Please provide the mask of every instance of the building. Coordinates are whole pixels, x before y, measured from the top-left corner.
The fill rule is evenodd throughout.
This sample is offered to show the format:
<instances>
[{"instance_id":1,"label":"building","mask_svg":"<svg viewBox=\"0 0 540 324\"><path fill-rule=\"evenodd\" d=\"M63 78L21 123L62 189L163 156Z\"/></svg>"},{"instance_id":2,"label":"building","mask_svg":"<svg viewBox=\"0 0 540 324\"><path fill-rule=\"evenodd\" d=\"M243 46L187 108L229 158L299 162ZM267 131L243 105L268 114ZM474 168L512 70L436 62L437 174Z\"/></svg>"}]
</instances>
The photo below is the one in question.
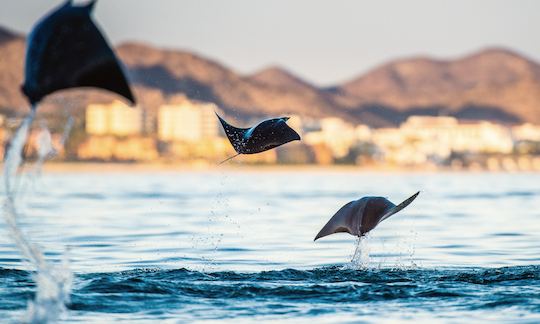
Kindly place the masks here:
<instances>
[{"instance_id":1,"label":"building","mask_svg":"<svg viewBox=\"0 0 540 324\"><path fill-rule=\"evenodd\" d=\"M294 130L302 137L304 133L304 126L303 119L298 115L294 114L292 115L288 115L289 119L287 122L288 126L292 128Z\"/></svg>"},{"instance_id":2,"label":"building","mask_svg":"<svg viewBox=\"0 0 540 324\"><path fill-rule=\"evenodd\" d=\"M77 157L81 160L118 161L143 161L145 162L157 160L159 156L154 138L134 136L123 138L112 136L94 136L90 137L77 148Z\"/></svg>"},{"instance_id":3,"label":"building","mask_svg":"<svg viewBox=\"0 0 540 324\"><path fill-rule=\"evenodd\" d=\"M108 104L91 104L87 106L86 113L86 132L91 135L105 135L124 136L137 135L143 132L143 111L138 107L131 107L118 100L116 100Z\"/></svg>"},{"instance_id":4,"label":"building","mask_svg":"<svg viewBox=\"0 0 540 324\"><path fill-rule=\"evenodd\" d=\"M399 164L420 164L430 162L439 162L450 157L452 152L467 153L487 153L508 154L513 151L513 142L510 129L504 126L484 121L459 123L457 119L450 117L422 116L411 116L398 128L392 128L380 129L373 132L373 142L383 153L386 161Z\"/></svg>"},{"instance_id":5,"label":"building","mask_svg":"<svg viewBox=\"0 0 540 324\"><path fill-rule=\"evenodd\" d=\"M217 138L219 135L219 122L215 114L217 107L214 103L205 103L188 100L187 99L177 104L164 105L159 108L158 117L158 139L165 142L178 141L184 141L195 142L200 140Z\"/></svg>"},{"instance_id":6,"label":"building","mask_svg":"<svg viewBox=\"0 0 540 324\"><path fill-rule=\"evenodd\" d=\"M507 127L489 122L485 121L473 122L458 122L458 120L452 117L412 116L399 127L404 135L415 138L422 141L428 141L434 145L438 146L445 145L450 151L461 152L498 153L508 154L512 152L513 148L513 142L510 131Z\"/></svg>"},{"instance_id":7,"label":"building","mask_svg":"<svg viewBox=\"0 0 540 324\"><path fill-rule=\"evenodd\" d=\"M322 118L319 123L320 129L306 133L305 138L306 143L313 146L324 144L332 151L333 158L343 158L348 154L352 146L356 144L360 139L359 137L365 138L369 132L369 128L359 127L355 127L340 118L334 117L330 117L326 118Z\"/></svg>"},{"instance_id":8,"label":"building","mask_svg":"<svg viewBox=\"0 0 540 324\"><path fill-rule=\"evenodd\" d=\"M539 125L535 125L528 123L526 123L521 125L512 127L512 134L514 138L514 140L519 141L529 141L540 142L540 127Z\"/></svg>"}]
</instances>

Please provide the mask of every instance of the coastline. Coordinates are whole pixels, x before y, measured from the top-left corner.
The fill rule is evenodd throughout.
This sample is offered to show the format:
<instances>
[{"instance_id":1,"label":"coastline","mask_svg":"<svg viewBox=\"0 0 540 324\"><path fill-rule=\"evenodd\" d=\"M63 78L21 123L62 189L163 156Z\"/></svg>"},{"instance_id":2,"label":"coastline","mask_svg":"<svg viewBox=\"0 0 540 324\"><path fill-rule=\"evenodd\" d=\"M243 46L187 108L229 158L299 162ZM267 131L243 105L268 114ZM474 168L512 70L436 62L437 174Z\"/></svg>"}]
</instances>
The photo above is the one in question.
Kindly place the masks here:
<instances>
[{"instance_id":1,"label":"coastline","mask_svg":"<svg viewBox=\"0 0 540 324\"><path fill-rule=\"evenodd\" d=\"M109 162L49 162L44 164L43 168L44 172L51 173L110 173L183 172L222 172L226 171L235 172L314 172L361 173L382 173L386 174L421 173L433 174L442 173L528 173L540 173L540 170L499 170L495 171L482 169L463 169L420 167L374 166L340 165L268 165L243 164L239 163L227 165L221 165L209 163L134 163Z\"/></svg>"}]
</instances>

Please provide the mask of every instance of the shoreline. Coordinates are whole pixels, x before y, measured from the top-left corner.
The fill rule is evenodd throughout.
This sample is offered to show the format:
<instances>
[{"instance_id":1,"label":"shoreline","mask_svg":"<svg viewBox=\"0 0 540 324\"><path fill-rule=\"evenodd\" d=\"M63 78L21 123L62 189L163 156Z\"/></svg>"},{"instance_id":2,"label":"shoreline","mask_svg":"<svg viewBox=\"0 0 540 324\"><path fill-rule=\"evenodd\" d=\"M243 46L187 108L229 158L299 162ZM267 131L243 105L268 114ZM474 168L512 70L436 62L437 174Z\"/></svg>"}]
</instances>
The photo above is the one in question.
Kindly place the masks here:
<instances>
[{"instance_id":1,"label":"shoreline","mask_svg":"<svg viewBox=\"0 0 540 324\"><path fill-rule=\"evenodd\" d=\"M103 163L99 162L50 162L44 164L43 171L49 173L107 173L160 172L219 172L223 171L240 172L314 172L361 173L401 174L406 173L414 174L417 173L436 174L453 173L488 173L499 174L540 173L540 170L515 170L509 171L503 170L493 171L481 169L462 169L419 167L413 168L386 166L367 166L345 165L261 165L243 164L221 165L206 163L181 163L177 164L169 163L123 163L119 162L115 163L107 162ZM27 166L26 170L30 170Z\"/></svg>"}]
</instances>

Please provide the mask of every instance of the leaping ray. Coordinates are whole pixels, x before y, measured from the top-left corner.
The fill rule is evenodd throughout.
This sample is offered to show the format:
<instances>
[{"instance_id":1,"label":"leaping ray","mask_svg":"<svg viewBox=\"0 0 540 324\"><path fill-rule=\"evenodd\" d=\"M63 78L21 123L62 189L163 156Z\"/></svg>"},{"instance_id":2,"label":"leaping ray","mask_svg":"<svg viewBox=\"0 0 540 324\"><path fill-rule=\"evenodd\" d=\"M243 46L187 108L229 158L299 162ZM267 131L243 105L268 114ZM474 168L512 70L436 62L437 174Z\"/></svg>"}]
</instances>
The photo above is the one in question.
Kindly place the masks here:
<instances>
[{"instance_id":1,"label":"leaping ray","mask_svg":"<svg viewBox=\"0 0 540 324\"><path fill-rule=\"evenodd\" d=\"M95 87L111 91L122 96L132 104L135 104L135 100L120 64L113 51L100 31L91 18L91 12L97 0L92 0L87 5L76 6L69 0L42 18L34 27L27 40L28 44L26 51L25 78L22 90L30 102L34 106L46 96L56 91L70 88L83 87Z\"/></svg>"},{"instance_id":2,"label":"leaping ray","mask_svg":"<svg viewBox=\"0 0 540 324\"><path fill-rule=\"evenodd\" d=\"M289 117L284 117L265 120L257 125L250 128L238 128L229 124L216 113L217 116L230 142L237 153L238 154L222 162L222 163L240 154L253 154L263 152L274 148L295 140L300 140L299 134L286 124Z\"/></svg>"},{"instance_id":3,"label":"leaping ray","mask_svg":"<svg viewBox=\"0 0 540 324\"><path fill-rule=\"evenodd\" d=\"M417 192L397 206L384 197L364 197L355 201L352 201L343 206L328 222L320 231L315 238L314 241L322 237L341 232L346 232L352 235L361 237L376 227L379 223L400 211L406 207L421 193Z\"/></svg>"}]
</instances>

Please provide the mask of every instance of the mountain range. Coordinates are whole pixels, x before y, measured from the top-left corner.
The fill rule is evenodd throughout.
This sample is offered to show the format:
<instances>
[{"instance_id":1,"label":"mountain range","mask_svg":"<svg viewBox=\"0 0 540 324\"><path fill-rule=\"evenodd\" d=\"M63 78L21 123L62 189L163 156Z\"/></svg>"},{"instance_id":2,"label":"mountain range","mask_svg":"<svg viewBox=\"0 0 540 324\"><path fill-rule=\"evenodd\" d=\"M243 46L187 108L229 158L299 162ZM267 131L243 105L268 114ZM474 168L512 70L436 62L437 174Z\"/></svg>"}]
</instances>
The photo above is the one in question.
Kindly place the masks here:
<instances>
[{"instance_id":1,"label":"mountain range","mask_svg":"<svg viewBox=\"0 0 540 324\"><path fill-rule=\"evenodd\" d=\"M246 119L295 114L315 118L335 116L376 127L397 125L411 115L446 115L468 120L489 120L504 123L530 122L540 125L540 64L517 53L504 48L490 48L453 60L442 60L425 57L415 57L395 60L377 67L349 81L330 87L318 87L277 66L269 67L250 75L243 75L217 62L192 52L159 48L140 43L124 43L115 48L125 66L139 102L147 109L154 110L165 102L174 102L179 95L215 103L229 115L241 119ZM24 111L27 104L19 89L22 82L25 38L0 26L0 113L13 114ZM111 100L115 96L99 91L70 90L47 99L40 110L53 111L68 103L76 115L83 112L87 102Z\"/></svg>"}]
</instances>

